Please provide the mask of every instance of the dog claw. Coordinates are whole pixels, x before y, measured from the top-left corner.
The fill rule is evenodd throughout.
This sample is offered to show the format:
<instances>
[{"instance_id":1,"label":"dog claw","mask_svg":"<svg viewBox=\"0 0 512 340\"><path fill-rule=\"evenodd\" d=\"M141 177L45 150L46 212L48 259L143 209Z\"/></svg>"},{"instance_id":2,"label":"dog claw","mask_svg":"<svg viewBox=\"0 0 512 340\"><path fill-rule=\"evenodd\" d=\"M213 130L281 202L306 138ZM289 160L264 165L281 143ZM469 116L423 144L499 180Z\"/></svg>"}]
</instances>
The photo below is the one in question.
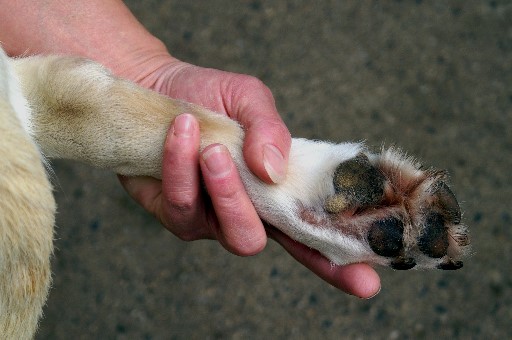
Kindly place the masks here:
<instances>
[{"instance_id":1,"label":"dog claw","mask_svg":"<svg viewBox=\"0 0 512 340\"><path fill-rule=\"evenodd\" d=\"M396 270L407 270L411 269L416 266L416 262L413 258L407 257L409 258L398 258L391 262L390 267Z\"/></svg>"},{"instance_id":2,"label":"dog claw","mask_svg":"<svg viewBox=\"0 0 512 340\"><path fill-rule=\"evenodd\" d=\"M438 269L445 270L457 270L463 267L463 262L461 261L454 261L450 260L449 262L439 264L437 267Z\"/></svg>"},{"instance_id":3,"label":"dog claw","mask_svg":"<svg viewBox=\"0 0 512 340\"><path fill-rule=\"evenodd\" d=\"M444 214L445 218L451 223L456 225L461 223L461 210L459 205L455 196L448 186L444 182L440 182L433 195L437 195L439 205Z\"/></svg>"}]
</instances>

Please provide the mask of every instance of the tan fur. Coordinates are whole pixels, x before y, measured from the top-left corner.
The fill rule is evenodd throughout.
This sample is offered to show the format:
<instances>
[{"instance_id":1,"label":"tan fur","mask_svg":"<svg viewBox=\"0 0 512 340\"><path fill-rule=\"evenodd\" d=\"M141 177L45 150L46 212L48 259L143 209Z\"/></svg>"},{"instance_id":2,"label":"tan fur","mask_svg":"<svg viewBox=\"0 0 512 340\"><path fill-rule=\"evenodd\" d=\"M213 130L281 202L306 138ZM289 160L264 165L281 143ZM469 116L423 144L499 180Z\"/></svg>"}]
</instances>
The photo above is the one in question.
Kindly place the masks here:
<instances>
[{"instance_id":1,"label":"tan fur","mask_svg":"<svg viewBox=\"0 0 512 340\"><path fill-rule=\"evenodd\" d=\"M163 143L171 121L180 113L193 113L201 124L202 147L221 141L236 153L242 141L242 131L236 123L224 116L213 113L201 107L185 102L170 100L155 92L143 89L129 82L114 78L101 66L85 59L53 56L51 57L35 57L19 59L14 65L21 78L24 93L32 105L35 139L42 149L44 155L51 158L63 158L79 160L98 167L109 168L120 174L127 175L145 175L159 177Z\"/></svg>"},{"instance_id":2,"label":"tan fur","mask_svg":"<svg viewBox=\"0 0 512 340\"><path fill-rule=\"evenodd\" d=\"M229 138L227 142L233 154L237 152L235 146L240 145L244 134L239 126L231 120L189 103L167 100L157 93L140 88L129 82L120 80L112 81L111 75L100 66L84 59L52 56L25 58L11 61L22 86L23 93L30 103L32 136L44 155L50 158L68 158L110 169L125 175L145 175L159 177L163 143L171 121L176 115L185 112L194 114L200 122L203 147L214 142L226 141L226 131ZM34 335L50 285L51 278L50 259L53 249L52 243L55 207L51 186L45 172L40 150L23 129L6 95L9 89L7 84L0 86L0 197L2 201L0 205L0 339L29 339ZM0 81L9 81L9 73L1 70Z\"/></svg>"},{"instance_id":3,"label":"tan fur","mask_svg":"<svg viewBox=\"0 0 512 340\"><path fill-rule=\"evenodd\" d=\"M39 152L23 130L16 118L12 108L5 98L0 98L0 164L0 222L0 339L28 339L34 334L45 301L50 283L50 258L53 248L52 244L55 206L50 184L46 176Z\"/></svg>"}]
</instances>

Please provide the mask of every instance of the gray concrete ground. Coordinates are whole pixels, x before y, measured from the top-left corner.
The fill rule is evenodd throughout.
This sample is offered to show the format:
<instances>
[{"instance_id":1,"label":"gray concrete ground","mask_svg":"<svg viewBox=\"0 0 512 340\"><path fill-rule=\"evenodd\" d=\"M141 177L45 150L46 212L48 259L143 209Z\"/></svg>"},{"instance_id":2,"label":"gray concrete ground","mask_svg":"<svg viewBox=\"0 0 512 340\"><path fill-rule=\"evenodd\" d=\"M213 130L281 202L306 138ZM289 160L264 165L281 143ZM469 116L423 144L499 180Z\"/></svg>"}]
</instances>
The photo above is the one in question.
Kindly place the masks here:
<instances>
[{"instance_id":1,"label":"gray concrete ground","mask_svg":"<svg viewBox=\"0 0 512 340\"><path fill-rule=\"evenodd\" d=\"M252 258L237 258L212 241L185 243L177 240L127 197L113 174L66 162L55 162L59 211L55 258L53 262L54 282L38 339L83 339L322 338L332 339L461 338L508 338L512 331L511 215L512 87L512 3L505 1L239 1L131 0L127 2L143 23L166 43L175 56L195 64L257 75L273 90L280 110L293 135L338 141L366 139L371 146L396 143L428 164L450 170L453 188L462 202L465 222L472 227L473 254L462 270L454 272L430 271L399 272L381 267L382 293L368 302L336 291L293 260L278 246L271 242L263 253Z\"/></svg>"}]
</instances>

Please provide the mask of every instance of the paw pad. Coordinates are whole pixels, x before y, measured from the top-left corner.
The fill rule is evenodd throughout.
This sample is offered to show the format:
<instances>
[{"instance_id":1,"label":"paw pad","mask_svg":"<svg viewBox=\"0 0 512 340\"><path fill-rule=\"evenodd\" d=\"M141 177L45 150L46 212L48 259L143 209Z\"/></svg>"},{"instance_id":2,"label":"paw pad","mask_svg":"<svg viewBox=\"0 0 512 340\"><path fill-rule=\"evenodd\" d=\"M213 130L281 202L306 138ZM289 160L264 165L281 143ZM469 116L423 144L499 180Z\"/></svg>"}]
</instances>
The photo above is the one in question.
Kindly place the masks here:
<instances>
[{"instance_id":1,"label":"paw pad","mask_svg":"<svg viewBox=\"0 0 512 340\"><path fill-rule=\"evenodd\" d=\"M333 181L335 191L335 195L328 199L325 206L326 212L335 213L354 207L363 207L377 204L383 198L385 178L381 171L372 165L366 155L360 153L354 158L341 163L336 169L334 174Z\"/></svg>"},{"instance_id":2,"label":"paw pad","mask_svg":"<svg viewBox=\"0 0 512 340\"><path fill-rule=\"evenodd\" d=\"M399 256L403 249L403 233L404 229L403 224L400 220L392 217L384 220L375 221L370 228L368 235L368 241L371 249L378 255L386 257L395 257Z\"/></svg>"},{"instance_id":3,"label":"paw pad","mask_svg":"<svg viewBox=\"0 0 512 340\"><path fill-rule=\"evenodd\" d=\"M461 211L455 196L446 183L446 173L442 171L424 170L417 164L390 148L370 161L369 157L361 153L355 157L338 165L333 176L334 195L326 199L324 207L330 221L342 233L355 236L365 242L373 254L368 254L369 258L398 270L406 270L416 267L436 268L444 270L455 270L461 268L464 264L458 259L466 253L469 240L466 227L461 224Z\"/></svg>"},{"instance_id":4,"label":"paw pad","mask_svg":"<svg viewBox=\"0 0 512 340\"><path fill-rule=\"evenodd\" d=\"M443 217L437 213L432 213L427 216L423 233L418 240L418 248L426 255L433 258L440 258L446 255L449 244L448 241L448 231L445 225Z\"/></svg>"}]
</instances>

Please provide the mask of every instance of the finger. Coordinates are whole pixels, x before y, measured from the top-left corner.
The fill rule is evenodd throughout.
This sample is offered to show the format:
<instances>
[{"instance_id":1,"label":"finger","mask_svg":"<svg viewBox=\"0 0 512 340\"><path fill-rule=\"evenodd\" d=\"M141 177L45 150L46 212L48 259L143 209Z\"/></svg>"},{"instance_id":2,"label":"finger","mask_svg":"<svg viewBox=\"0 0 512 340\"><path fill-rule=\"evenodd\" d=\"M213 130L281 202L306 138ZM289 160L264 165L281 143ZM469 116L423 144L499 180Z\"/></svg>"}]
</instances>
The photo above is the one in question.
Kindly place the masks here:
<instances>
[{"instance_id":1,"label":"finger","mask_svg":"<svg viewBox=\"0 0 512 340\"><path fill-rule=\"evenodd\" d=\"M201 155L200 164L205 185L211 198L211 202L218 222L217 233L217 238L226 249L238 255L246 256L255 254L261 251L266 245L266 233L260 220L246 192L237 170L226 147L219 144L213 144L204 149Z\"/></svg>"},{"instance_id":2,"label":"finger","mask_svg":"<svg viewBox=\"0 0 512 340\"><path fill-rule=\"evenodd\" d=\"M275 104L271 91L259 80L253 77L241 75L235 75L225 89L224 98L229 98L226 103L231 117L241 123L246 131L243 151L245 160L252 172L267 183L280 183L286 178L287 165L291 141L290 133L278 113Z\"/></svg>"},{"instance_id":3,"label":"finger","mask_svg":"<svg viewBox=\"0 0 512 340\"><path fill-rule=\"evenodd\" d=\"M165 141L162 164L162 200L161 213L162 223L177 236L185 240L193 240L213 236L207 226L204 206L201 195L200 181L199 154L200 135L198 121L191 114L182 114L175 118Z\"/></svg>"},{"instance_id":4,"label":"finger","mask_svg":"<svg viewBox=\"0 0 512 340\"><path fill-rule=\"evenodd\" d=\"M161 190L161 181L151 177L131 177L120 175L118 175L119 181L130 196L147 211L156 216L158 211L160 210Z\"/></svg>"},{"instance_id":5,"label":"finger","mask_svg":"<svg viewBox=\"0 0 512 340\"><path fill-rule=\"evenodd\" d=\"M289 252L294 258L331 285L349 294L368 299L373 297L380 292L380 278L373 268L366 264L352 264L344 266L338 266L334 265L317 251L311 249L306 246L291 239L281 232L272 227L267 228L269 236L275 240Z\"/></svg>"}]
</instances>

